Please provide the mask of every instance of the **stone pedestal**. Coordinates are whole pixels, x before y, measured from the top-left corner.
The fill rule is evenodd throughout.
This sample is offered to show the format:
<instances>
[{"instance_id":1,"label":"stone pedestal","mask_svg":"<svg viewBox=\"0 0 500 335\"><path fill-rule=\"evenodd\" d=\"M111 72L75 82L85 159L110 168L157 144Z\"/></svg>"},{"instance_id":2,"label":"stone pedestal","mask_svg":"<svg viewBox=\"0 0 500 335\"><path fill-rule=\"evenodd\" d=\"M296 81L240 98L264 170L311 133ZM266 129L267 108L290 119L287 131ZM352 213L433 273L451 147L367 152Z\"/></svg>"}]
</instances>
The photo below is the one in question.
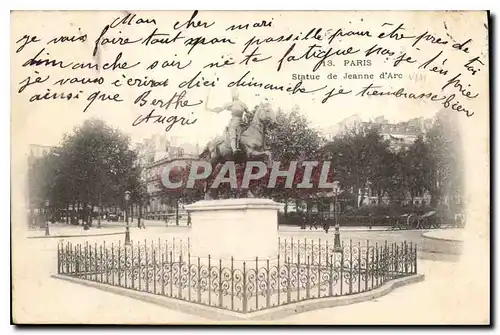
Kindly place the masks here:
<instances>
[{"instance_id":1,"label":"stone pedestal","mask_svg":"<svg viewBox=\"0 0 500 335\"><path fill-rule=\"evenodd\" d=\"M191 247L191 256L207 258L209 254L212 259L219 259L228 260L232 257L237 261L255 260L255 257L263 258L276 258L278 251L278 214L279 204L269 199L246 198L239 199L203 200L185 207L191 213L192 227L190 235Z\"/></svg>"}]
</instances>

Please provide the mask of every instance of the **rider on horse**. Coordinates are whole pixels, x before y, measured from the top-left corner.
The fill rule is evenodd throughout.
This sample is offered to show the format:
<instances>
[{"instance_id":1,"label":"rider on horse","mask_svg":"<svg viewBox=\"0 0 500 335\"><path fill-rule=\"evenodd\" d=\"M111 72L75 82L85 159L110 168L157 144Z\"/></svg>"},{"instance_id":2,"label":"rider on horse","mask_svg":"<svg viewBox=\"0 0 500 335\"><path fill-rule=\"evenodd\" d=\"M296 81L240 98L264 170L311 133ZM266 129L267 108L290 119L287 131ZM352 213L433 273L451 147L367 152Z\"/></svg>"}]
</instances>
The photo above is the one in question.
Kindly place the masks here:
<instances>
[{"instance_id":1,"label":"rider on horse","mask_svg":"<svg viewBox=\"0 0 500 335\"><path fill-rule=\"evenodd\" d=\"M234 153L240 150L239 145L239 141L242 131L241 126L242 120L244 113L248 111L247 107L239 98L238 93L235 88L232 92L232 101L228 103L221 107L211 108L205 108L208 110L215 113L219 113L225 110L229 110L231 113L231 119L227 128L229 135L231 148Z\"/></svg>"}]
</instances>

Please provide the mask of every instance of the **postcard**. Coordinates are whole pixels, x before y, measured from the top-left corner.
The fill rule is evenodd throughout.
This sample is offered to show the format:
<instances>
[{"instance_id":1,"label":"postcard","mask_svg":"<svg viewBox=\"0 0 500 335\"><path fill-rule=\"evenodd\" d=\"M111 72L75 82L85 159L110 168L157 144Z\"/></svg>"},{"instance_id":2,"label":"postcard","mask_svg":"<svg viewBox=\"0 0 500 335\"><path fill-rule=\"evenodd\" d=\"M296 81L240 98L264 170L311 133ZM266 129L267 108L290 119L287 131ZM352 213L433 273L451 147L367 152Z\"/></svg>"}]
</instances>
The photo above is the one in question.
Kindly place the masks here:
<instances>
[{"instance_id":1,"label":"postcard","mask_svg":"<svg viewBox=\"0 0 500 335\"><path fill-rule=\"evenodd\" d=\"M15 11L11 12L11 147L12 324L180 324L485 325L490 324L490 255L489 12L479 11Z\"/></svg>"}]
</instances>

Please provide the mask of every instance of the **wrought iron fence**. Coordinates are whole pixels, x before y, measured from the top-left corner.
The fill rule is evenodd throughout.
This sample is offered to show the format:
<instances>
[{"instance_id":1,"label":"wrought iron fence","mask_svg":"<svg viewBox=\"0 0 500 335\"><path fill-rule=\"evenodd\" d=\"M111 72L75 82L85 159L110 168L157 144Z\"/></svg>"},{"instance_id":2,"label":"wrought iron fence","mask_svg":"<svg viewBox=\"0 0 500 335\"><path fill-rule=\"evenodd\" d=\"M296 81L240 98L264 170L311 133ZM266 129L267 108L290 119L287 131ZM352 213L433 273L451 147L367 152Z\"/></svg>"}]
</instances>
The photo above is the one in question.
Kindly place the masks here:
<instances>
[{"instance_id":1,"label":"wrought iron fence","mask_svg":"<svg viewBox=\"0 0 500 335\"><path fill-rule=\"evenodd\" d=\"M209 256L205 258L190 256L189 243L181 242L135 243L129 246L121 245L60 244L58 248L58 274L168 297L242 313L251 312L311 299L349 295L365 292L379 287L388 281L417 273L417 246L410 243L374 245L349 242L336 249L333 244L280 240L277 258L246 261L214 259Z\"/></svg>"}]
</instances>

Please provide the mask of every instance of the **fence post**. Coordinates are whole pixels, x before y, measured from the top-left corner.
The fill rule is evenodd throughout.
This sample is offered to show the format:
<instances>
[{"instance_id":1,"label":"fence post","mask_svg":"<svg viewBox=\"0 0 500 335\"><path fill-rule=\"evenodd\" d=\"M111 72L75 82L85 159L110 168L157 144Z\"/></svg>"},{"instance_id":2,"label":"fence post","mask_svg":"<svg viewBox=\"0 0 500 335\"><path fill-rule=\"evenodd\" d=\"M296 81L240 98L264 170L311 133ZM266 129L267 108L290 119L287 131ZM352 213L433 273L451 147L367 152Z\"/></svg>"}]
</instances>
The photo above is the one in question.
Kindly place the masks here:
<instances>
[{"instance_id":1,"label":"fence post","mask_svg":"<svg viewBox=\"0 0 500 335\"><path fill-rule=\"evenodd\" d=\"M234 260L232 255L231 258L231 310L234 310Z\"/></svg>"},{"instance_id":2,"label":"fence post","mask_svg":"<svg viewBox=\"0 0 500 335\"><path fill-rule=\"evenodd\" d=\"M307 276L306 295L306 299L309 299L310 297L310 255L307 255Z\"/></svg>"},{"instance_id":3,"label":"fence post","mask_svg":"<svg viewBox=\"0 0 500 335\"><path fill-rule=\"evenodd\" d=\"M156 249L157 249L155 244L152 240L151 242L151 247L153 260L152 282L153 280L153 293L156 294L157 288L157 283L156 285L157 277L157 265L156 267L157 254ZM160 252L161 244L160 239L158 239L158 252ZM132 245L132 250L133 248L133 243ZM133 261L133 256L132 258L132 263Z\"/></svg>"},{"instance_id":4,"label":"fence post","mask_svg":"<svg viewBox=\"0 0 500 335\"><path fill-rule=\"evenodd\" d=\"M365 265L366 263L365 274L365 291L369 290L368 289L368 280L369 282L368 275L368 271L370 266L369 251L369 240L367 240L366 243L367 249L366 254L366 258Z\"/></svg>"},{"instance_id":5,"label":"fence post","mask_svg":"<svg viewBox=\"0 0 500 335\"><path fill-rule=\"evenodd\" d=\"M61 267L61 273L65 274L69 274L69 270L70 264L71 259L73 258L72 255L70 244L71 243L67 242L66 245L62 245L63 249L62 251L64 256L64 262L62 262Z\"/></svg>"},{"instance_id":6,"label":"fence post","mask_svg":"<svg viewBox=\"0 0 500 335\"><path fill-rule=\"evenodd\" d=\"M117 272L118 278L118 286L121 286L121 241L119 241L118 248L118 256L117 254L118 260Z\"/></svg>"},{"instance_id":7,"label":"fence post","mask_svg":"<svg viewBox=\"0 0 500 335\"><path fill-rule=\"evenodd\" d=\"M353 273L353 264L352 253L353 255L352 248L352 239L350 239L349 244L350 255L349 260L350 264L349 271L350 275L349 276L349 294L353 293L352 292Z\"/></svg>"},{"instance_id":8,"label":"fence post","mask_svg":"<svg viewBox=\"0 0 500 335\"><path fill-rule=\"evenodd\" d=\"M149 293L149 277L148 260L149 256L148 254L147 243L145 239L144 244L144 249L145 253L144 257L145 259L144 268L145 286L145 291Z\"/></svg>"},{"instance_id":9,"label":"fence post","mask_svg":"<svg viewBox=\"0 0 500 335\"><path fill-rule=\"evenodd\" d=\"M157 294L157 284L156 286L157 271L156 260L157 262L156 255L156 249L152 249L153 251L153 294ZM132 284L133 282L133 274L132 276ZM132 245L132 251L133 249L133 243ZM132 257L132 261L133 263L133 259Z\"/></svg>"},{"instance_id":10,"label":"fence post","mask_svg":"<svg viewBox=\"0 0 500 335\"><path fill-rule=\"evenodd\" d=\"M409 274L413 274L413 258L412 254L413 250L413 244L411 240L410 242L405 258L406 256L406 262L409 263Z\"/></svg>"},{"instance_id":11,"label":"fence post","mask_svg":"<svg viewBox=\"0 0 500 335\"><path fill-rule=\"evenodd\" d=\"M74 258L73 255L72 245L68 242L66 246L66 274L69 274L70 270L70 260ZM73 269L73 264L71 264L71 268Z\"/></svg>"},{"instance_id":12,"label":"fence post","mask_svg":"<svg viewBox=\"0 0 500 335\"><path fill-rule=\"evenodd\" d=\"M278 299L277 306L281 305L280 304L280 289L281 291L280 282L280 256L278 253L277 262L277 295Z\"/></svg>"},{"instance_id":13,"label":"fence post","mask_svg":"<svg viewBox=\"0 0 500 335\"><path fill-rule=\"evenodd\" d=\"M394 244L395 248L394 261L395 261L394 266L392 277L396 277L398 273L399 265L399 258L398 260L399 254L399 244L398 246L395 242Z\"/></svg>"},{"instance_id":14,"label":"fence post","mask_svg":"<svg viewBox=\"0 0 500 335\"><path fill-rule=\"evenodd\" d=\"M267 290L266 299L266 305L268 309L270 306L270 273L269 258L267 261L267 275L266 280L267 278L266 286Z\"/></svg>"},{"instance_id":15,"label":"fence post","mask_svg":"<svg viewBox=\"0 0 500 335\"><path fill-rule=\"evenodd\" d=\"M408 253L408 249L406 241L404 241L404 258L403 256L404 262L404 268L403 270L405 275L409 274L408 273L408 259L409 261Z\"/></svg>"},{"instance_id":16,"label":"fence post","mask_svg":"<svg viewBox=\"0 0 500 335\"><path fill-rule=\"evenodd\" d=\"M79 277L80 265L80 244L76 244L74 247L75 263L75 270L74 272L76 277Z\"/></svg>"},{"instance_id":17,"label":"fence post","mask_svg":"<svg viewBox=\"0 0 500 335\"><path fill-rule=\"evenodd\" d=\"M340 295L343 295L343 285L344 279L343 279L344 261L344 243L342 240L341 244L342 252L341 250L340 259Z\"/></svg>"},{"instance_id":18,"label":"fence post","mask_svg":"<svg viewBox=\"0 0 500 335\"><path fill-rule=\"evenodd\" d=\"M178 270L179 275L178 286L179 284L178 291L178 299L182 299L182 274L181 276L182 270L182 266L183 262L182 257L182 246L181 248L181 253L179 256L179 272Z\"/></svg>"},{"instance_id":19,"label":"fence post","mask_svg":"<svg viewBox=\"0 0 500 335\"><path fill-rule=\"evenodd\" d=\"M209 275L208 286L209 302L209 306L211 306L211 257L209 253L208 258L208 277Z\"/></svg>"},{"instance_id":20,"label":"fence post","mask_svg":"<svg viewBox=\"0 0 500 335\"><path fill-rule=\"evenodd\" d=\"M60 247L61 243L58 243L57 248L57 273L59 274L61 273L60 269L61 267L61 263L60 259L61 259Z\"/></svg>"},{"instance_id":21,"label":"fence post","mask_svg":"<svg viewBox=\"0 0 500 335\"><path fill-rule=\"evenodd\" d=\"M321 256L321 239L318 239L318 248L317 246L318 252L317 251L318 258L318 263L320 262ZM313 255L312 263L314 266L314 252Z\"/></svg>"},{"instance_id":22,"label":"fence post","mask_svg":"<svg viewBox=\"0 0 500 335\"><path fill-rule=\"evenodd\" d=\"M200 257L198 257L197 260L197 270L198 268L197 274L198 272L197 279L198 279L197 286L197 302L200 303L201 303L201 272Z\"/></svg>"},{"instance_id":23,"label":"fence post","mask_svg":"<svg viewBox=\"0 0 500 335\"><path fill-rule=\"evenodd\" d=\"M222 307L223 303L223 298L222 281L222 261L223 260L219 259L219 307Z\"/></svg>"},{"instance_id":24,"label":"fence post","mask_svg":"<svg viewBox=\"0 0 500 335\"><path fill-rule=\"evenodd\" d=\"M326 263L328 266L329 259L330 261L329 252L329 247L328 240L326 240L326 255L325 257Z\"/></svg>"},{"instance_id":25,"label":"fence post","mask_svg":"<svg viewBox=\"0 0 500 335\"><path fill-rule=\"evenodd\" d=\"M321 278L322 278L321 274L322 270L321 263L321 244L319 241L318 246L318 263L317 267L318 271L317 275L318 283L318 298L322 297L321 296ZM313 267L315 266L313 262Z\"/></svg>"},{"instance_id":26,"label":"fence post","mask_svg":"<svg viewBox=\"0 0 500 335\"><path fill-rule=\"evenodd\" d=\"M140 241L137 242L138 256L138 262L137 266L138 270L138 289L140 292L142 288L141 287L142 270L141 259L141 254Z\"/></svg>"},{"instance_id":27,"label":"fence post","mask_svg":"<svg viewBox=\"0 0 500 335\"><path fill-rule=\"evenodd\" d=\"M358 288L357 293L360 293L361 289L361 280L362 276L361 269L361 255L362 251L361 250L361 245L359 240L358 242L358 254L357 252L358 259L357 263L358 267Z\"/></svg>"},{"instance_id":28,"label":"fence post","mask_svg":"<svg viewBox=\"0 0 500 335\"><path fill-rule=\"evenodd\" d=\"M418 273L417 262L417 244L415 244L414 261L414 272L415 274Z\"/></svg>"},{"instance_id":29,"label":"fence post","mask_svg":"<svg viewBox=\"0 0 500 335\"><path fill-rule=\"evenodd\" d=\"M284 246L283 251L284 249L283 257L284 255L283 259L285 260L285 263L288 256L287 244L287 240L285 237L284 242Z\"/></svg>"},{"instance_id":30,"label":"fence post","mask_svg":"<svg viewBox=\"0 0 500 335\"><path fill-rule=\"evenodd\" d=\"M88 247L88 243L86 240L84 248L84 263L85 279L88 279L89 267L89 262Z\"/></svg>"},{"instance_id":31,"label":"fence post","mask_svg":"<svg viewBox=\"0 0 500 335\"><path fill-rule=\"evenodd\" d=\"M135 242L131 241L131 247L130 245L131 255L130 254L131 260L130 272L131 280L131 286L135 291L135 277L134 279L135 274L135 270L136 266L134 262L134 243ZM140 270L140 263L139 265L139 272Z\"/></svg>"},{"instance_id":32,"label":"fence post","mask_svg":"<svg viewBox=\"0 0 500 335\"><path fill-rule=\"evenodd\" d=\"M255 262L255 302L256 306L255 310L257 311L259 309L258 306L258 297L259 293L258 286L258 257L256 257Z\"/></svg>"},{"instance_id":33,"label":"fence post","mask_svg":"<svg viewBox=\"0 0 500 335\"><path fill-rule=\"evenodd\" d=\"M190 257L191 259L190 253L189 246L188 249L188 283L188 300L191 301L191 266Z\"/></svg>"},{"instance_id":34,"label":"fence post","mask_svg":"<svg viewBox=\"0 0 500 335\"><path fill-rule=\"evenodd\" d=\"M246 263L244 260L243 265L243 287L242 302L243 304L242 309L245 314L247 311L247 292L246 273Z\"/></svg>"},{"instance_id":35,"label":"fence post","mask_svg":"<svg viewBox=\"0 0 500 335\"><path fill-rule=\"evenodd\" d=\"M106 278L105 283L107 284L109 283L108 268L108 255L106 245L104 240L102 247L102 251L103 249L104 251L103 259L104 265L102 265L102 271L106 272L105 273ZM101 282L104 282L104 278L105 277L101 276Z\"/></svg>"},{"instance_id":36,"label":"fence post","mask_svg":"<svg viewBox=\"0 0 500 335\"><path fill-rule=\"evenodd\" d=\"M95 274L94 279L97 283L98 281L98 265L97 248L97 243L95 243L94 246L94 272Z\"/></svg>"},{"instance_id":37,"label":"fence post","mask_svg":"<svg viewBox=\"0 0 500 335\"><path fill-rule=\"evenodd\" d=\"M381 285L383 285L387 280L389 276L393 271L394 265L393 267L394 261L394 253L390 257L391 252L389 246L387 246L387 240L386 243L383 247L382 245L382 249L379 256L380 256L380 260L379 262L381 266L382 270L382 280ZM394 243L392 243L391 246L394 246Z\"/></svg>"},{"instance_id":38,"label":"fence post","mask_svg":"<svg viewBox=\"0 0 500 335\"><path fill-rule=\"evenodd\" d=\"M124 287L127 288L128 288L127 285L128 264L127 260L127 248L125 244L124 245Z\"/></svg>"},{"instance_id":39,"label":"fence post","mask_svg":"<svg viewBox=\"0 0 500 335\"><path fill-rule=\"evenodd\" d=\"M375 258L376 244L374 248L373 246L371 250L371 254L370 261L371 259L370 269L371 287L372 290L374 287L375 266Z\"/></svg>"},{"instance_id":40,"label":"fence post","mask_svg":"<svg viewBox=\"0 0 500 335\"><path fill-rule=\"evenodd\" d=\"M405 268L404 250L404 245L405 241L403 242L401 242L401 246L399 249L398 265L398 269L397 270L398 274L402 274L403 273Z\"/></svg>"},{"instance_id":41,"label":"fence post","mask_svg":"<svg viewBox=\"0 0 500 335\"><path fill-rule=\"evenodd\" d=\"M174 264L173 257L173 251L170 251L170 276L169 274L170 282L170 297L173 297L173 280L174 282L173 275L173 268Z\"/></svg>"},{"instance_id":42,"label":"fence post","mask_svg":"<svg viewBox=\"0 0 500 335\"><path fill-rule=\"evenodd\" d=\"M305 264L306 263L307 247L307 239L308 238L304 237L304 259L303 263ZM312 246L311 249L312 251Z\"/></svg>"},{"instance_id":43,"label":"fence post","mask_svg":"<svg viewBox=\"0 0 500 335\"><path fill-rule=\"evenodd\" d=\"M162 295L166 295L165 292L165 285L166 287L165 278L165 274L166 266L168 262L168 245L166 239L165 242L165 250L162 250L161 253L161 265L162 271L161 269L162 283Z\"/></svg>"},{"instance_id":44,"label":"fence post","mask_svg":"<svg viewBox=\"0 0 500 335\"><path fill-rule=\"evenodd\" d=\"M114 266L115 262L114 247L114 243L112 243L111 248L111 259L112 257L111 264L111 277L112 285L115 285L115 270Z\"/></svg>"},{"instance_id":45,"label":"fence post","mask_svg":"<svg viewBox=\"0 0 500 335\"><path fill-rule=\"evenodd\" d=\"M99 269L100 273L100 281L102 284L103 280L103 272L104 268L103 263L103 245L100 245L100 265Z\"/></svg>"},{"instance_id":46,"label":"fence post","mask_svg":"<svg viewBox=\"0 0 500 335\"><path fill-rule=\"evenodd\" d=\"M300 257L298 257L296 262L297 274L297 302L301 301L300 300ZM299 251L299 248L298 249Z\"/></svg>"},{"instance_id":47,"label":"fence post","mask_svg":"<svg viewBox=\"0 0 500 335\"><path fill-rule=\"evenodd\" d=\"M329 268L330 272L329 281L329 295L330 297L333 296L333 255L330 255L330 258L329 263L330 261Z\"/></svg>"},{"instance_id":48,"label":"fence post","mask_svg":"<svg viewBox=\"0 0 500 335\"><path fill-rule=\"evenodd\" d=\"M161 294L164 295L165 295L165 254L167 253L162 251L160 255L161 257Z\"/></svg>"}]
</instances>

